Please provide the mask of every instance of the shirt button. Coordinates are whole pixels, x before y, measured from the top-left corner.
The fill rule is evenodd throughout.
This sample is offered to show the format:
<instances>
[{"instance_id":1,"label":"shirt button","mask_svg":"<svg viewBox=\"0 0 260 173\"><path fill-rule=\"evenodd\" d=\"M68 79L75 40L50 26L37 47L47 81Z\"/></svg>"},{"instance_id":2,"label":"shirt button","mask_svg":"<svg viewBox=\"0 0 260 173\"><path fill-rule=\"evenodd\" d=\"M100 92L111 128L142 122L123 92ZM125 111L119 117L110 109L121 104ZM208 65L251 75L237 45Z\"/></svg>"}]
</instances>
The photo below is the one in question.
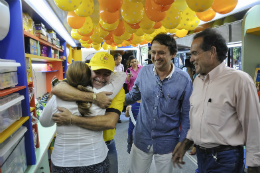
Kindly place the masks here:
<instances>
[{"instance_id":1,"label":"shirt button","mask_svg":"<svg viewBox=\"0 0 260 173\"><path fill-rule=\"evenodd\" d=\"M156 106L155 109L157 108Z\"/></svg>"},{"instance_id":2,"label":"shirt button","mask_svg":"<svg viewBox=\"0 0 260 173\"><path fill-rule=\"evenodd\" d=\"M159 97L158 94L157 97Z\"/></svg>"},{"instance_id":3,"label":"shirt button","mask_svg":"<svg viewBox=\"0 0 260 173\"><path fill-rule=\"evenodd\" d=\"M154 120L155 122L155 119Z\"/></svg>"}]
</instances>

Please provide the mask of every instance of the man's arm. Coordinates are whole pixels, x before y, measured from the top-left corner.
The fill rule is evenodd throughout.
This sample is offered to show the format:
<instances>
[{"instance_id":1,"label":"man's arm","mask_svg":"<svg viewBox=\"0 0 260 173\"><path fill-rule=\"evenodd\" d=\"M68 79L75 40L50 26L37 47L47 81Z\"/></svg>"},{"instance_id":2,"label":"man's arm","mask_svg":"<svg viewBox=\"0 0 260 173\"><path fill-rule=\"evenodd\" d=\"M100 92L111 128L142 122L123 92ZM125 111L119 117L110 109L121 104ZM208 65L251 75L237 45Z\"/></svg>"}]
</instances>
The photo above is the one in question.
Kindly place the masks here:
<instances>
[{"instance_id":1,"label":"man's arm","mask_svg":"<svg viewBox=\"0 0 260 173\"><path fill-rule=\"evenodd\" d=\"M92 102L93 100L93 93L91 92L84 92L77 89L71 86L65 82L61 82L54 87L51 92L54 96L55 95L63 100L70 101L79 101ZM113 94L110 92L101 92L97 94L96 95L96 99L94 103L100 107L104 109L108 107L110 104L112 99L106 96Z\"/></svg>"},{"instance_id":2,"label":"man's arm","mask_svg":"<svg viewBox=\"0 0 260 173\"><path fill-rule=\"evenodd\" d=\"M62 113L58 113L54 114L52 119L56 122L58 126L65 125L70 125L70 121L73 124L83 128L95 131L101 131L115 128L117 122L120 114L121 114L123 108L123 104L125 96L125 92L123 88L122 88L117 95L116 95L111 104L107 110L105 115L101 115L88 117L81 117L73 115L70 111L65 108L62 108L58 107L58 110Z\"/></svg>"}]
</instances>

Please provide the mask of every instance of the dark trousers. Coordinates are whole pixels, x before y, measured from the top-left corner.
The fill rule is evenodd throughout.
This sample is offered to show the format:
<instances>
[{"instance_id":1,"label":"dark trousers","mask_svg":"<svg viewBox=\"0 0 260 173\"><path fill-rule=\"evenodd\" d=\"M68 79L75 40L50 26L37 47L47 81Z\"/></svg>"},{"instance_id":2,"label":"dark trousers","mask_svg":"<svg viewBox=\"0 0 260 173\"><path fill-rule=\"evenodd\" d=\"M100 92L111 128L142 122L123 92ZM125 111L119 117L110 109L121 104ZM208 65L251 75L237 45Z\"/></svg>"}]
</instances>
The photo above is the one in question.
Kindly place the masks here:
<instances>
[{"instance_id":1,"label":"dark trousers","mask_svg":"<svg viewBox=\"0 0 260 173\"><path fill-rule=\"evenodd\" d=\"M244 162L243 164L244 156L243 147L238 147L240 148L236 149L225 151L215 153L213 150L210 152L204 153L206 152L201 151L197 146L196 148L197 158L199 170L199 173L243 173L244 167ZM212 157L215 156L216 158Z\"/></svg>"}]
</instances>

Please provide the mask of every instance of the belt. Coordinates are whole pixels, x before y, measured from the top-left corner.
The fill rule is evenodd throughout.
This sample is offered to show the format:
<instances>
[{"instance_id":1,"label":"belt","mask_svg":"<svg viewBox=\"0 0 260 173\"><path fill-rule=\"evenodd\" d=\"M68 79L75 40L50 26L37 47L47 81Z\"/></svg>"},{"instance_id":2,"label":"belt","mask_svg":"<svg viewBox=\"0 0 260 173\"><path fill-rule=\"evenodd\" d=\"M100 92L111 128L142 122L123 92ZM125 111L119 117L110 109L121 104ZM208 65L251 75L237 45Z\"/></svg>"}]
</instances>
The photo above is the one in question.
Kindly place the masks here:
<instances>
[{"instance_id":1,"label":"belt","mask_svg":"<svg viewBox=\"0 0 260 173\"><path fill-rule=\"evenodd\" d=\"M107 141L105 142L108 146L110 144L111 140Z\"/></svg>"},{"instance_id":2,"label":"belt","mask_svg":"<svg viewBox=\"0 0 260 173\"><path fill-rule=\"evenodd\" d=\"M197 149L198 149L203 153L209 153L213 151L216 153L217 152L227 151L230 150L239 149L243 146L235 146L225 145L221 145L217 147L211 148L206 148L196 145Z\"/></svg>"}]
</instances>

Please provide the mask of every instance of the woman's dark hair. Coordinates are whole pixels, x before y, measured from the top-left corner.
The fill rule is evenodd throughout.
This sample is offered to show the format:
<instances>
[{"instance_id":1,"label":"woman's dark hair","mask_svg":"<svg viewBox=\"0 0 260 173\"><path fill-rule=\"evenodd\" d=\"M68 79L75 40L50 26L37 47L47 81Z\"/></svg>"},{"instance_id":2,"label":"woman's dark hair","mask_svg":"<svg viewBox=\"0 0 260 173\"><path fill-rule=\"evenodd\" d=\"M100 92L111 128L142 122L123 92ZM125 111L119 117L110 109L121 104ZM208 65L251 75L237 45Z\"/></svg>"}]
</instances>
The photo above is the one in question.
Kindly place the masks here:
<instances>
[{"instance_id":1,"label":"woman's dark hair","mask_svg":"<svg viewBox=\"0 0 260 173\"><path fill-rule=\"evenodd\" d=\"M128 58L127 63L127 68L131 67L130 66L131 60L136 59L137 61L137 59L134 55L130 55Z\"/></svg>"},{"instance_id":2,"label":"woman's dark hair","mask_svg":"<svg viewBox=\"0 0 260 173\"><path fill-rule=\"evenodd\" d=\"M213 45L215 48L216 46L217 57L219 62L223 62L226 58L226 54L228 50L228 48L226 44L226 42L224 38L221 34L218 33L214 30L210 28L209 28L195 35L193 39L194 40L201 37L203 38L203 41L200 46L203 51L207 51L211 49Z\"/></svg>"},{"instance_id":3,"label":"woman's dark hair","mask_svg":"<svg viewBox=\"0 0 260 173\"><path fill-rule=\"evenodd\" d=\"M157 42L162 45L166 45L164 46L168 47L169 51L170 51L170 55L174 55L177 51L178 50L176 41L175 40L171 35L163 34L165 33L161 33L157 35L153 38L153 39L151 43L151 45L155 42Z\"/></svg>"},{"instance_id":4,"label":"woman's dark hair","mask_svg":"<svg viewBox=\"0 0 260 173\"><path fill-rule=\"evenodd\" d=\"M114 56L114 60L117 60L118 58L118 56L122 56L120 53L116 53Z\"/></svg>"},{"instance_id":5,"label":"woman's dark hair","mask_svg":"<svg viewBox=\"0 0 260 173\"><path fill-rule=\"evenodd\" d=\"M66 73L67 81L68 84L76 88L81 91L88 92L93 92L85 88L89 85L90 85L91 79L91 71L89 67L84 62L80 61L76 61L69 65L69 66ZM87 115L88 115L92 112L90 112L90 108L92 104L88 102L77 101L78 109L82 116Z\"/></svg>"}]
</instances>

